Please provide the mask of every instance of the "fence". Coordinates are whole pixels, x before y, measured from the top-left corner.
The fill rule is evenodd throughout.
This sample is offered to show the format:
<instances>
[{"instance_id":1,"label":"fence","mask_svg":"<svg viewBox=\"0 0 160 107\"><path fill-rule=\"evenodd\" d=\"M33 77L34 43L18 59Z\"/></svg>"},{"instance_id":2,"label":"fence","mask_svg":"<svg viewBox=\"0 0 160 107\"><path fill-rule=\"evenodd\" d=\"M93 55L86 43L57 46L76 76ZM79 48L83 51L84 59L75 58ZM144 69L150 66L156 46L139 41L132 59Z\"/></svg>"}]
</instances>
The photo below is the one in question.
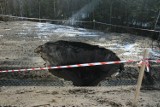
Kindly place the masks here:
<instances>
[{"instance_id":1,"label":"fence","mask_svg":"<svg viewBox=\"0 0 160 107\"><path fill-rule=\"evenodd\" d=\"M144 74L145 66L147 69L146 73L147 72L152 72L150 71L149 70L149 62L160 63L160 60L150 60L145 58L148 58L149 53L146 53L149 51L145 50L143 58L143 60L136 60L120 61L103 62L88 63L80 64L71 65L59 66L48 67L36 68L23 69L11 70L4 70L0 71L0 73L12 73L19 72L36 71L42 70L55 69L69 69L77 67L85 67L90 66L90 67L94 66L98 66L110 64L114 64L127 63L140 62L140 66L141 66L138 79L137 84L136 92L134 102L133 104L136 106L138 102L137 102L140 91L141 86L142 82L142 79ZM15 85L20 86L18 85L24 86L31 85L35 85L40 84L38 85L43 85L47 83L50 83L48 84L56 86L61 85L56 83L58 82L55 82L50 80L48 81L44 80L40 80L39 83L37 81L33 80L25 81L26 80L2 80L1 82L0 80L0 85L5 85L5 84L9 85L9 86L14 84ZM133 83L135 84L136 81L132 82ZM25 84L26 81L28 84ZM129 84L132 85L134 84ZM116 80L115 82L117 82ZM61 84L62 85L62 82Z\"/></svg>"},{"instance_id":2,"label":"fence","mask_svg":"<svg viewBox=\"0 0 160 107\"><path fill-rule=\"evenodd\" d=\"M17 78L17 75L20 80L22 77L25 78L29 78L29 76L33 77L32 76L29 72L30 71L34 70L40 70L45 72L47 68L35 68L29 69L28 68L29 71L27 71L27 69L22 69L20 70L19 69L19 66L15 67L12 67L12 63L7 61L2 61L2 65L6 64L5 63L9 64L6 66L8 67L4 66L5 67L1 66L2 71L1 69L1 72L11 72L16 75L13 75L11 76ZM12 16L4 15L0 15L6 19L8 18L9 21L11 17L12 21L13 19L16 20L22 20L37 21L42 21L43 23L43 21L47 22L45 21L54 22L62 22L64 23L68 20L56 20L42 19L30 18L22 17ZM113 25L108 24L100 22L98 22L94 20L95 21L76 21L74 22L81 23L92 23L93 25L98 24L106 25L107 26L111 26L128 28L128 27ZM146 31L153 32L151 31L158 33L158 31L150 30L135 28L130 28L133 29ZM39 75L39 78L49 76L49 74L45 74L44 72L44 75L40 76L42 75ZM4 69L9 69L12 68L10 69L15 68L15 69L17 68L18 70L11 70L3 71L3 69L6 70ZM16 72L15 71L25 71L24 73L16 73L17 74L13 73L14 72ZM29 50L24 50L25 52L26 53L29 55L34 56L34 54L31 55L29 52L26 52L27 51ZM14 60L11 62L15 63L19 63L19 60L14 61ZM27 65L30 63L23 62L22 66L23 65ZM5 57L5 54L6 53L2 52L3 55L0 55ZM68 68L71 66L63 66L63 68L65 67L69 67ZM1 77L4 78L5 75L7 75L7 74L3 74L4 76ZM29 45L27 42L25 45ZM32 67L31 65L27 66L29 67ZM36 78L37 75L34 75L33 78L35 76ZM22 60L24 59L19 59ZM94 25L93 27L95 27ZM23 44L22 42L21 44ZM100 62L99 64L101 64ZM21 65L20 63L19 65ZM34 67L36 66L32 66ZM136 69L135 70L136 72Z\"/></svg>"},{"instance_id":3,"label":"fence","mask_svg":"<svg viewBox=\"0 0 160 107\"><path fill-rule=\"evenodd\" d=\"M32 48L34 48L38 45L42 44L47 41L44 41L40 40L40 43L33 47L31 43L36 41L32 41L33 37L32 37L31 41L23 41L24 37L19 36L18 34L17 38L21 39L20 40L14 42L15 37L14 39L11 35L9 39L7 39L7 38L9 34L7 33L6 32L6 36L0 40L2 44L1 45L2 49L1 50L1 60L0 65L3 65L1 66L0 75L0 86L36 86L34 85L41 86L62 86L73 85L70 82L62 80L58 78L54 77L47 72L47 69L57 69L64 68L69 69L72 67L88 66L92 66L94 65L99 66L105 64L111 64L124 63L132 65L134 65L134 68L133 66L129 67L129 65L123 73L115 79L111 78L108 78L100 83L101 86L108 86L127 85L136 85L138 74L138 70L136 66L136 63L140 61L141 59L133 61L134 60L127 60L120 62L103 62L84 64L73 65L65 66L37 68L34 66L39 64L33 64L37 62L33 62L37 56L35 54L31 54L32 49L29 48L27 51L25 48L31 45ZM157 60L149 60L150 62L153 66L151 66L150 71L158 83L160 80L159 65L154 62L159 63L160 61L160 60L156 59ZM16 59L12 58L12 56L10 58L6 58L11 55L12 55L11 53L15 50L12 49L15 44L17 46L16 51L14 54L15 56L17 53L18 58ZM30 63L23 61L25 62L21 65L28 65L28 69L23 69L26 67L22 67L20 70L21 64L18 63L23 60L25 60L28 58L30 62ZM18 56L20 51L25 51L22 53L24 57ZM12 63L9 61L11 61L17 65L14 67L12 67ZM8 45L10 47L10 51L6 50ZM1 41L6 39L11 41L12 42L5 41ZM24 45L25 47L21 47L21 45ZM34 57L31 60L30 57ZM16 37L16 33L15 36Z\"/></svg>"}]
</instances>

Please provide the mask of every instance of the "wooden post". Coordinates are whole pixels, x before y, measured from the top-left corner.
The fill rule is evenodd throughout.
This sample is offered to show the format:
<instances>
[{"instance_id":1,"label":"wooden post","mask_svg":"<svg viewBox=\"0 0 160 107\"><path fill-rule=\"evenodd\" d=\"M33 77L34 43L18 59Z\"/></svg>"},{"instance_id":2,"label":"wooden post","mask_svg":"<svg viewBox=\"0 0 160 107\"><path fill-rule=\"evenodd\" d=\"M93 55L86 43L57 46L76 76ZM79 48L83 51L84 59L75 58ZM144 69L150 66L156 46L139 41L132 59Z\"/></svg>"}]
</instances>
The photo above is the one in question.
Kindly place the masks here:
<instances>
[{"instance_id":1,"label":"wooden post","mask_svg":"<svg viewBox=\"0 0 160 107\"><path fill-rule=\"evenodd\" d=\"M146 66L144 62L141 64L141 66L138 79L137 84L136 91L135 92L135 96L133 104L134 107L136 107L138 103L137 102L139 95L142 82L142 81L144 74L145 66ZM143 57L143 59L146 59L149 55L149 51L146 49L145 49Z\"/></svg>"}]
</instances>

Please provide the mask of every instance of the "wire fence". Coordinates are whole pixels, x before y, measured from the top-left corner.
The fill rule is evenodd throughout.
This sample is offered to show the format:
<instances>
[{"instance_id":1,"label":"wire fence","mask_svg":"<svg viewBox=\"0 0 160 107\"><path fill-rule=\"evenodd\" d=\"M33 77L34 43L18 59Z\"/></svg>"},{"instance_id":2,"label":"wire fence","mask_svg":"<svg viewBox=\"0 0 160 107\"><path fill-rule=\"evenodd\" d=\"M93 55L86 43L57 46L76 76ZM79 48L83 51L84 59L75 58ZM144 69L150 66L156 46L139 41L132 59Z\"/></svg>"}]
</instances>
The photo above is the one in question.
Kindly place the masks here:
<instances>
[{"instance_id":1,"label":"wire fence","mask_svg":"<svg viewBox=\"0 0 160 107\"><path fill-rule=\"evenodd\" d=\"M0 55L1 58L0 63L0 71L14 69L18 69L22 68L23 69L36 67L40 67L44 66L43 63L44 63L41 58L34 53L34 49L38 46L46 42L41 39L34 38L32 35L34 35L37 33L35 31L28 36L24 37L25 36L19 36L17 32L14 34L9 26L3 26L4 32L1 34L6 36L1 37L1 41L0 48L1 46ZM72 87L72 83L56 77L52 75L46 70L40 69L42 70L36 71L15 72L7 73L0 73L0 86L11 86L11 85L15 86L19 86L24 85L22 86L34 85L61 86L71 85ZM139 70L135 62L134 63L128 64L125 65L125 69L116 79L114 78L107 78L98 85L100 86L107 86L128 85L135 85L138 77L138 72ZM155 80L155 81L157 85L160 80L160 68L159 64L151 63L150 71ZM92 24L92 27L98 29L96 25L94 24L100 24L110 26L113 26L105 23L94 21L74 21L77 23L82 23L88 25L88 23ZM19 19L26 20L34 21L36 20L42 22L44 22L48 19L37 19L39 20L32 18L21 18ZM65 20L49 20L47 21L56 22L63 22L63 24L67 21ZM96 37L93 41L94 42L99 42ZM58 39L54 37L49 39L53 40ZM122 50L118 46L120 52L120 54ZM125 53L124 55L123 53L122 57L126 57ZM86 38L85 39L81 39L81 40L86 42L85 40ZM92 39L93 38L88 38L90 39L86 41L92 40ZM36 60L40 60L39 62L35 62ZM115 42L115 39L110 40ZM18 18L13 16L14 19ZM33 31L29 31L28 33L32 32ZM62 39L67 39L65 38L59 38ZM23 28L22 30L27 30ZM78 38L78 37L74 39L72 40L74 40ZM122 26L118 26L119 27L124 27ZM112 25L116 26L118 25ZM29 29L29 27L26 28ZM152 32L152 30L149 31ZM144 42L146 42L145 39ZM153 31L156 32L158 31ZM118 39L120 38L115 38Z\"/></svg>"},{"instance_id":2,"label":"wire fence","mask_svg":"<svg viewBox=\"0 0 160 107\"><path fill-rule=\"evenodd\" d=\"M72 83L73 82L63 80L63 79L58 78L52 75L46 70L40 70L36 71L32 70L34 71L15 72L10 72L0 73L0 86L73 86ZM119 75L115 78L110 78L112 77L107 78L104 80L100 82L98 86L117 86L132 85L136 85L139 72L138 74L138 70L139 71L138 67L128 67L130 66L126 64L125 70ZM151 65L150 70L151 74L154 79L154 84L150 84L150 81L146 81L142 84L145 86L152 86L152 88L156 88L156 89L160 88L159 84L160 82L160 72L159 65L152 62ZM135 62L133 62L129 65L135 65Z\"/></svg>"}]
</instances>

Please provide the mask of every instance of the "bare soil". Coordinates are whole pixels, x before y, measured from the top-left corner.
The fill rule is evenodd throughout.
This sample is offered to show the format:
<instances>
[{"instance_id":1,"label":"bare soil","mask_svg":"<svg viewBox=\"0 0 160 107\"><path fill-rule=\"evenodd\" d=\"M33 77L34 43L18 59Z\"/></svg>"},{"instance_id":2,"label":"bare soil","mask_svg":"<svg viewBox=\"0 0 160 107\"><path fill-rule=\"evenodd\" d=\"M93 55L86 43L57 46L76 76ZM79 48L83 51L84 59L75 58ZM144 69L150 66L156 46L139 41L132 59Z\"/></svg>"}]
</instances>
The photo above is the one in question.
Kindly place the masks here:
<instances>
[{"instance_id":1,"label":"bare soil","mask_svg":"<svg viewBox=\"0 0 160 107\"><path fill-rule=\"evenodd\" d=\"M132 107L132 104L134 96L134 87L132 86L128 86L124 87L80 87L82 88L76 87L1 87L0 98L0 104L4 106L9 106L9 105L13 106L26 107L90 107ZM140 96L138 103L138 107L160 107L160 96L159 91L154 90L150 91L146 90L142 90Z\"/></svg>"},{"instance_id":2,"label":"bare soil","mask_svg":"<svg viewBox=\"0 0 160 107\"><path fill-rule=\"evenodd\" d=\"M144 48L150 49L152 42L150 38L128 34L112 33L103 33L96 31L90 30L86 30L93 33L100 34L97 36L81 36L80 34L66 33L71 28L64 29L64 31L57 32L58 27L54 28L47 27L41 23L24 21L12 21L10 22L0 22L0 70L4 70L24 68L37 67L44 67L45 63L40 56L34 53L34 49L39 46L49 41L55 41L60 40L79 41L91 44L102 46L109 49L113 50L122 60L126 60L131 59L138 60L142 58ZM64 86L66 87L48 86L26 86L22 85L16 86L8 86L1 84L0 91L0 106L8 106L31 107L89 107L87 106L96 107L131 107L133 100L134 96L135 86L106 86L107 79L101 82L98 87L73 87L71 83L58 78L53 76L45 70L43 71L12 73L0 73L0 80L30 80L51 80L55 83L60 84L59 86ZM138 103L138 107L160 107L160 90L142 90L140 96ZM136 80L138 75L136 63L135 63L125 65L125 70L119 78ZM160 68L158 64L153 64L152 71L155 78L159 79L160 75L159 68ZM83 29L74 28L74 30L85 32L85 30ZM156 47L156 41L155 44Z\"/></svg>"}]
</instances>

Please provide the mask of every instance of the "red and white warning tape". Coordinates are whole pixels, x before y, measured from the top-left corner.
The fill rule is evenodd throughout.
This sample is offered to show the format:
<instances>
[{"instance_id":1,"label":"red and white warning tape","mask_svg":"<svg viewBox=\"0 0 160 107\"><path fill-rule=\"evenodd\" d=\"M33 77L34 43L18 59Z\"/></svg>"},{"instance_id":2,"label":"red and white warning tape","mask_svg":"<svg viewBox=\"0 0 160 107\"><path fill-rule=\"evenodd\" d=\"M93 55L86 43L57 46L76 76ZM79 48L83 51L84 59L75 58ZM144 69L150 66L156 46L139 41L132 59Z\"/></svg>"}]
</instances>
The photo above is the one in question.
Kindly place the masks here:
<instances>
[{"instance_id":1,"label":"red and white warning tape","mask_svg":"<svg viewBox=\"0 0 160 107\"><path fill-rule=\"evenodd\" d=\"M149 60L149 61L157 63L160 63L160 60Z\"/></svg>"},{"instance_id":2,"label":"red and white warning tape","mask_svg":"<svg viewBox=\"0 0 160 107\"><path fill-rule=\"evenodd\" d=\"M145 64L147 69L147 73L148 71L149 73L150 67L149 61L150 62L160 63L160 60L152 60L144 59L147 61L143 62L142 60L137 64L140 65Z\"/></svg>"},{"instance_id":3,"label":"red and white warning tape","mask_svg":"<svg viewBox=\"0 0 160 107\"><path fill-rule=\"evenodd\" d=\"M138 66L142 66L140 65L145 64L146 68L147 68L147 72L149 72L149 68L150 64L149 66L149 60L146 60L145 62L141 60L138 64L137 62Z\"/></svg>"},{"instance_id":4,"label":"red and white warning tape","mask_svg":"<svg viewBox=\"0 0 160 107\"><path fill-rule=\"evenodd\" d=\"M71 65L57 66L50 67L36 68L23 69L13 70L6 70L0 71L0 73L9 72L18 72L33 71L43 70L54 69L58 69L73 68L81 67L94 66L102 65L115 64L125 63L138 62L135 60L129 60L127 61L117 61L105 62L101 62L89 63L79 64Z\"/></svg>"},{"instance_id":5,"label":"red and white warning tape","mask_svg":"<svg viewBox=\"0 0 160 107\"><path fill-rule=\"evenodd\" d=\"M147 72L149 72L150 68L149 70L150 67L149 60L146 60L146 64Z\"/></svg>"},{"instance_id":6,"label":"red and white warning tape","mask_svg":"<svg viewBox=\"0 0 160 107\"><path fill-rule=\"evenodd\" d=\"M10 70L6 70L0 71L0 73L9 72L18 72L33 71L43 70L54 69L58 69L73 68L81 67L94 66L102 65L115 64L128 63L135 62L139 62L138 65L139 64L143 64L143 62L143 61L135 60L130 60L126 61L117 61L103 62L88 63L81 64L69 65L60 66L46 67L34 68L24 69ZM146 63L147 70L149 73L149 61L157 63L160 63L160 60L146 60L146 62L144 62L145 65Z\"/></svg>"}]
</instances>

